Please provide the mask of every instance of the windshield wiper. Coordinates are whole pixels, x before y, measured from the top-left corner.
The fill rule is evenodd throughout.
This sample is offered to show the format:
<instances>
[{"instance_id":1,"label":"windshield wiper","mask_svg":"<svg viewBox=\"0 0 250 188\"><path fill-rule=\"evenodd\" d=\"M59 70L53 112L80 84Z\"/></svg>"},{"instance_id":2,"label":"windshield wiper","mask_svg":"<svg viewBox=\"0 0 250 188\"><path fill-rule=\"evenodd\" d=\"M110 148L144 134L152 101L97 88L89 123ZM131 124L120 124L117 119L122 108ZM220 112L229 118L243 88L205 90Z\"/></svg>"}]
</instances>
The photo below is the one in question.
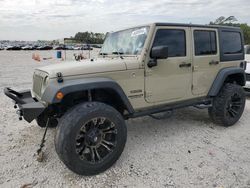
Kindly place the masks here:
<instances>
[{"instance_id":1,"label":"windshield wiper","mask_svg":"<svg viewBox=\"0 0 250 188\"><path fill-rule=\"evenodd\" d=\"M114 51L116 52L112 52L112 54L119 55L125 54L122 52L118 52Z\"/></svg>"},{"instance_id":2,"label":"windshield wiper","mask_svg":"<svg viewBox=\"0 0 250 188\"><path fill-rule=\"evenodd\" d=\"M112 54L119 55L120 55L120 58L123 59L122 53L123 54L125 53L121 52L112 52Z\"/></svg>"},{"instance_id":3,"label":"windshield wiper","mask_svg":"<svg viewBox=\"0 0 250 188\"><path fill-rule=\"evenodd\" d=\"M101 53L103 52L99 53L101 55L108 55L108 53Z\"/></svg>"}]
</instances>

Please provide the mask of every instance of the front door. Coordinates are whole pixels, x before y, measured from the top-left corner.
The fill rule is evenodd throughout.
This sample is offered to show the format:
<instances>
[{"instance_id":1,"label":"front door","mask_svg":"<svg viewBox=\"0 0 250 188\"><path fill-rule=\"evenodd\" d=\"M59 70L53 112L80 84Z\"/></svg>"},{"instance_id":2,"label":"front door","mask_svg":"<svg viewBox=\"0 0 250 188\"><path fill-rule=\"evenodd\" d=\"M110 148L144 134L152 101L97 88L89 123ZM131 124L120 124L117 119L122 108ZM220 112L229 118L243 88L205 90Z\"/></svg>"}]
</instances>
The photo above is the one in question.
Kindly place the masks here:
<instances>
[{"instance_id":1,"label":"front door","mask_svg":"<svg viewBox=\"0 0 250 188\"><path fill-rule=\"evenodd\" d=\"M191 54L190 27L167 27L163 26L161 27L157 27L154 33L154 40L152 41L151 48L157 46L168 46L168 59L157 59L157 66L150 68L146 65L145 68L145 98L147 102L151 103L168 102L184 99L191 92L192 76Z\"/></svg>"}]
</instances>

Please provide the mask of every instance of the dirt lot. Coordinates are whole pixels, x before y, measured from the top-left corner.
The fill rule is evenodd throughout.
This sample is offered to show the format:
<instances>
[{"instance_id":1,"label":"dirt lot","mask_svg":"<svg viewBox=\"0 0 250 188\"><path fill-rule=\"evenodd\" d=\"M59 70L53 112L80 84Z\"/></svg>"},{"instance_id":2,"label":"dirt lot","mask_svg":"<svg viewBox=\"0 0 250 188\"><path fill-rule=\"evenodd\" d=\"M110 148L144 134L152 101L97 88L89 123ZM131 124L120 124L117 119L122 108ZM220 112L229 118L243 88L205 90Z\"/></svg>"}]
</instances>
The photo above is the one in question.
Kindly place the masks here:
<instances>
[{"instance_id":1,"label":"dirt lot","mask_svg":"<svg viewBox=\"0 0 250 188\"><path fill-rule=\"evenodd\" d=\"M31 87L32 73L34 68L52 63L56 63L60 64L60 61L52 60L49 62L45 61L38 63L31 59L32 52L12 52L0 51L0 152L0 187L20 187L25 184L31 184L35 187L158 187L233 187L250 187L250 102L248 99L244 114L240 121L235 126L228 128L221 127L213 124L208 117L207 110L198 110L194 108L187 108L176 111L171 117L163 120L155 120L149 117L140 118L127 121L128 133L128 139L124 152L116 164L110 169L99 175L91 177L81 177L69 171L59 159L55 153L53 140L55 130L51 128L48 132L45 150L46 160L41 163L37 162L35 154L41 139L44 130L40 128L33 122L29 124L24 121L18 121L18 118L14 111L12 102L3 93L3 88L9 86L19 90ZM40 52L42 57L46 57L55 56L55 51L49 52ZM73 51L66 56L71 59Z\"/></svg>"}]
</instances>

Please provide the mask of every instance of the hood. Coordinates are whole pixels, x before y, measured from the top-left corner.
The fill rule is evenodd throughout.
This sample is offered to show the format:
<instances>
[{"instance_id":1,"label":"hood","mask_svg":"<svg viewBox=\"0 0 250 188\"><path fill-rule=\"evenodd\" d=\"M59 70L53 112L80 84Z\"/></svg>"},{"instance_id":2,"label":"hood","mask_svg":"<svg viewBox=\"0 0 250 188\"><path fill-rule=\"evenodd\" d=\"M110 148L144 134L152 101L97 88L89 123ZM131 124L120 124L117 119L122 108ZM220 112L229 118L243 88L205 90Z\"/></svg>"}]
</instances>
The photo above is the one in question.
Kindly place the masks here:
<instances>
[{"instance_id":1,"label":"hood","mask_svg":"<svg viewBox=\"0 0 250 188\"><path fill-rule=\"evenodd\" d=\"M91 60L75 61L66 62L53 64L54 65L50 65L36 69L48 73L50 78L54 78L58 72L61 72L63 76L68 76L79 75L90 74L107 72L114 71L119 71L126 70L127 68L127 64L123 59L119 58L112 59L110 58L99 58L92 61ZM129 65L134 64L133 68L139 67L138 63L137 61L136 63L134 59L133 64L130 60L128 63Z\"/></svg>"}]
</instances>

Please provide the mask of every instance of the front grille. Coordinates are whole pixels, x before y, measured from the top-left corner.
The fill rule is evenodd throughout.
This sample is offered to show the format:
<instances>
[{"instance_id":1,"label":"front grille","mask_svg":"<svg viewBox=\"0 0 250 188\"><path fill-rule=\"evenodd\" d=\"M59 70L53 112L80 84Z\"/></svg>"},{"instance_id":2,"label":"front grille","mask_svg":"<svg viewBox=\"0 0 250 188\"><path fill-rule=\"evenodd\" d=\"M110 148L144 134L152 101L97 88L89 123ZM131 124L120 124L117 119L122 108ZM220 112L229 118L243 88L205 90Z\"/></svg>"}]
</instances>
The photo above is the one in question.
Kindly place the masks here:
<instances>
[{"instance_id":1,"label":"front grille","mask_svg":"<svg viewBox=\"0 0 250 188\"><path fill-rule=\"evenodd\" d=\"M250 81L250 74L246 74L246 81Z\"/></svg>"},{"instance_id":2,"label":"front grille","mask_svg":"<svg viewBox=\"0 0 250 188\"><path fill-rule=\"evenodd\" d=\"M42 72L35 72L33 76L33 91L36 95L41 96L41 91L45 76L44 76Z\"/></svg>"}]
</instances>

